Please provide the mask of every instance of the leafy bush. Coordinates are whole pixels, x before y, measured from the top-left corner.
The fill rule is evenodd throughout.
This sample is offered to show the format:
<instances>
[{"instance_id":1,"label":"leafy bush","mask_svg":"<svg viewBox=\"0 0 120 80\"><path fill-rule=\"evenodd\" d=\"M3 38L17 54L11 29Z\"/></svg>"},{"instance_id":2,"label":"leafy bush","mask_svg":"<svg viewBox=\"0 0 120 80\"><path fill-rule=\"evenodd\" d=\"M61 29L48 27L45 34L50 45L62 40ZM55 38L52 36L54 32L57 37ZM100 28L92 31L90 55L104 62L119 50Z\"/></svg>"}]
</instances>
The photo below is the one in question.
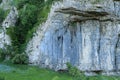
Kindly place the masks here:
<instances>
[{"instance_id":1,"label":"leafy bush","mask_svg":"<svg viewBox=\"0 0 120 80\"><path fill-rule=\"evenodd\" d=\"M115 80L115 78L111 78L109 79L108 76L97 75L95 76L85 76L80 70L73 66L69 63L66 63L68 70L68 74L72 76L73 76L73 80L111 80ZM116 78L116 80L117 80L117 79Z\"/></svg>"},{"instance_id":2,"label":"leafy bush","mask_svg":"<svg viewBox=\"0 0 120 80\"><path fill-rule=\"evenodd\" d=\"M56 1L54 0L47 0L46 2L43 0L12 0L14 1L10 4L17 6L17 8L19 12L19 17L15 26L16 27L12 27L8 28L6 33L11 37L12 43L12 47L13 49L10 54L11 54L11 58L13 63L17 63L18 65L18 63L22 64L26 63L25 64L27 63L27 59L28 59L26 55L24 53L25 59L23 59L20 57L24 55L22 53L25 51L27 43L31 38L32 37L34 32L36 31L38 24L39 24L46 20L49 12L50 10L51 5L53 1Z\"/></svg>"},{"instance_id":3,"label":"leafy bush","mask_svg":"<svg viewBox=\"0 0 120 80\"><path fill-rule=\"evenodd\" d=\"M19 14L20 16L18 26L20 27L17 28L18 32L17 30L18 34L17 32L16 36L21 44L24 44L26 40L26 36L29 30L31 30L34 26L35 23L37 23L37 15L38 11L37 13L37 7L35 5L27 4L26 5L23 9L20 10Z\"/></svg>"},{"instance_id":4,"label":"leafy bush","mask_svg":"<svg viewBox=\"0 0 120 80\"><path fill-rule=\"evenodd\" d=\"M50 10L50 6L54 0L49 0L46 2L43 0L15 0L15 2L18 6L19 12L19 19L17 20L16 27L12 28L13 29L8 29L7 33L11 36L12 40L12 46L18 46L18 52L21 53L26 49L23 49L23 46L27 46L26 45L29 40L33 35L34 31L35 32L37 28L36 29L36 24L39 24L46 20L47 17Z\"/></svg>"},{"instance_id":5,"label":"leafy bush","mask_svg":"<svg viewBox=\"0 0 120 80\"><path fill-rule=\"evenodd\" d=\"M16 54L14 58L12 60L13 63L16 64L27 64L28 62L28 56L24 53L20 54Z\"/></svg>"},{"instance_id":6,"label":"leafy bush","mask_svg":"<svg viewBox=\"0 0 120 80\"><path fill-rule=\"evenodd\" d=\"M5 10L1 8L0 9L0 27L2 23L5 18L9 12L11 10Z\"/></svg>"},{"instance_id":7,"label":"leafy bush","mask_svg":"<svg viewBox=\"0 0 120 80\"><path fill-rule=\"evenodd\" d=\"M86 80L87 77L76 67L71 65L70 63L66 63L68 70L69 75L73 76L73 79L76 80Z\"/></svg>"},{"instance_id":8,"label":"leafy bush","mask_svg":"<svg viewBox=\"0 0 120 80\"><path fill-rule=\"evenodd\" d=\"M0 47L0 61L3 61L5 58L5 53L4 49L1 49Z\"/></svg>"},{"instance_id":9,"label":"leafy bush","mask_svg":"<svg viewBox=\"0 0 120 80\"><path fill-rule=\"evenodd\" d=\"M10 57L11 53L11 46L4 44L5 46L5 48L0 48L0 57L1 61L6 59L6 58Z\"/></svg>"},{"instance_id":10,"label":"leafy bush","mask_svg":"<svg viewBox=\"0 0 120 80\"><path fill-rule=\"evenodd\" d=\"M5 45L5 48L4 49L0 49L0 61L7 60L8 62L8 60L13 62L11 63L18 64L27 64L28 62L28 58L27 54L23 53L22 54L18 54L18 48L12 47L9 45ZM16 51L16 49L17 49L17 50Z\"/></svg>"},{"instance_id":11,"label":"leafy bush","mask_svg":"<svg viewBox=\"0 0 120 80\"><path fill-rule=\"evenodd\" d=\"M13 47L15 46L18 45L18 41L16 35L17 31L16 33L16 28L13 26L12 26L8 28L7 27L6 34L9 35L12 41L11 40L12 46Z\"/></svg>"},{"instance_id":12,"label":"leafy bush","mask_svg":"<svg viewBox=\"0 0 120 80\"><path fill-rule=\"evenodd\" d=\"M67 65L68 71L71 76L76 76L74 77L79 76L81 75L80 69L79 71L76 67L75 67L70 64L71 63L67 63Z\"/></svg>"},{"instance_id":13,"label":"leafy bush","mask_svg":"<svg viewBox=\"0 0 120 80\"><path fill-rule=\"evenodd\" d=\"M0 0L0 5L2 2L2 0Z\"/></svg>"},{"instance_id":14,"label":"leafy bush","mask_svg":"<svg viewBox=\"0 0 120 80\"><path fill-rule=\"evenodd\" d=\"M6 60L10 60L14 57L12 56L15 56L15 50L9 45L5 45L5 48L1 49L3 48L0 48L0 57L1 61Z\"/></svg>"},{"instance_id":15,"label":"leafy bush","mask_svg":"<svg viewBox=\"0 0 120 80\"><path fill-rule=\"evenodd\" d=\"M5 16L5 12L1 7L0 10L0 26L1 24L5 18L6 14Z\"/></svg>"},{"instance_id":16,"label":"leafy bush","mask_svg":"<svg viewBox=\"0 0 120 80\"><path fill-rule=\"evenodd\" d=\"M0 80L5 80L5 78L1 77L0 76Z\"/></svg>"},{"instance_id":17,"label":"leafy bush","mask_svg":"<svg viewBox=\"0 0 120 80\"><path fill-rule=\"evenodd\" d=\"M17 3L17 8L20 9L24 7L24 5L28 4L32 4L37 6L41 6L41 4L45 1L43 0L15 0Z\"/></svg>"}]
</instances>

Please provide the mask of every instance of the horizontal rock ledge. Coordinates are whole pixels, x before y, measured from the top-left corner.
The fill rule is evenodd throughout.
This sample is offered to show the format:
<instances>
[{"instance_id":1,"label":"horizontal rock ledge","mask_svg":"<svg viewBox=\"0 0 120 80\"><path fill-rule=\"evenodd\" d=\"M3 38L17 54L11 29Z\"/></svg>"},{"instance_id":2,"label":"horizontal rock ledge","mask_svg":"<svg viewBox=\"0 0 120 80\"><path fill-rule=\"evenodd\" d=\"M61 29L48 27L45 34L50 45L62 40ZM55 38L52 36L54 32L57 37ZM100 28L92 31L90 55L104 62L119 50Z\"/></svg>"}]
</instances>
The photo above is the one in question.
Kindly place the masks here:
<instances>
[{"instance_id":1,"label":"horizontal rock ledge","mask_svg":"<svg viewBox=\"0 0 120 80\"><path fill-rule=\"evenodd\" d=\"M110 11L106 11L106 9L105 9L100 5L94 5L94 6L88 9L84 10L80 10L72 7L64 8L59 9L54 12L58 12L66 14L72 14L71 18L70 16L70 21L81 22L81 21L92 20L107 21L118 21L116 22L120 21L120 17L119 17L113 13L112 12L112 15Z\"/></svg>"},{"instance_id":2,"label":"horizontal rock ledge","mask_svg":"<svg viewBox=\"0 0 120 80\"><path fill-rule=\"evenodd\" d=\"M100 6L97 10L96 8L98 7L92 9L82 10L77 9L72 7L67 7L69 8L62 8L55 11L56 12L65 13L66 14L70 14L77 15L85 17L90 17L101 16L105 16L109 15L109 12L105 11L105 9L104 9L101 7Z\"/></svg>"},{"instance_id":3,"label":"horizontal rock ledge","mask_svg":"<svg viewBox=\"0 0 120 80\"><path fill-rule=\"evenodd\" d=\"M113 0L116 1L120 1L120 0Z\"/></svg>"},{"instance_id":4,"label":"horizontal rock ledge","mask_svg":"<svg viewBox=\"0 0 120 80\"><path fill-rule=\"evenodd\" d=\"M120 18L115 16L114 17L109 15L110 16L100 17L88 17L76 16L74 15L70 17L70 21L75 22L79 22L89 20L98 20L102 22L103 21L115 21L120 22Z\"/></svg>"}]
</instances>

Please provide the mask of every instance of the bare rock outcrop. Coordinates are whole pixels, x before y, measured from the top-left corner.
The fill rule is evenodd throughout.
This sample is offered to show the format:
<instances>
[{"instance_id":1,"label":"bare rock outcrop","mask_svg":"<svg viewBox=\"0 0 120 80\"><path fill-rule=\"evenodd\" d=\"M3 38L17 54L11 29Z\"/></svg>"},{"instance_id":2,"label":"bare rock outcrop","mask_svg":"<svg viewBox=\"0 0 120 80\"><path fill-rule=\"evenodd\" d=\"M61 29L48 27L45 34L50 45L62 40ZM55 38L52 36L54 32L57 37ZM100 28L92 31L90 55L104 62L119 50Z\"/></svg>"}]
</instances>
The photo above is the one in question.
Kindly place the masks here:
<instances>
[{"instance_id":1,"label":"bare rock outcrop","mask_svg":"<svg viewBox=\"0 0 120 80\"><path fill-rule=\"evenodd\" d=\"M11 45L11 40L8 34L6 34L7 29L6 31L6 29L12 27L14 27L18 17L18 13L16 8L14 7L12 7L9 13L6 17L2 24L2 27L0 29L1 33L0 31L0 48L5 48L5 45Z\"/></svg>"},{"instance_id":2,"label":"bare rock outcrop","mask_svg":"<svg viewBox=\"0 0 120 80\"><path fill-rule=\"evenodd\" d=\"M46 22L41 25L40 26L36 32L34 36L30 41L27 46L26 52L28 53L29 58L29 62L33 64L38 65L42 67L47 67L56 70L62 69L66 69L66 63L69 62L74 66L75 66L86 73L86 75L95 74L100 71L102 74L113 75L120 75L120 23L120 1L116 0L67 0L63 0L63 2L57 2L52 6L51 11Z\"/></svg>"}]
</instances>

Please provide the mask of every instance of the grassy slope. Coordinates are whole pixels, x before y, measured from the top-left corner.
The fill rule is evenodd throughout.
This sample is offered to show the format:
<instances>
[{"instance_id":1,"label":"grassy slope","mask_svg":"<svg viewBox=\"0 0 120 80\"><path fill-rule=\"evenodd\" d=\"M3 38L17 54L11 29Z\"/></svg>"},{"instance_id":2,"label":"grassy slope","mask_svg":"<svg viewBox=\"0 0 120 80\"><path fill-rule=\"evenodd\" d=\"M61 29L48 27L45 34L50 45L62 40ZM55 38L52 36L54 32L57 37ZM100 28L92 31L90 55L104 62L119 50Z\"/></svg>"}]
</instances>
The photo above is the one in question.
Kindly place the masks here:
<instances>
[{"instance_id":1,"label":"grassy slope","mask_svg":"<svg viewBox=\"0 0 120 80\"><path fill-rule=\"evenodd\" d=\"M5 72L0 72L0 77L5 78L5 80L72 80L72 77L71 77L65 73L60 74L60 73L52 71L53 70L42 69L37 67L22 65L13 65L11 66L15 68L16 69L11 71Z\"/></svg>"},{"instance_id":2,"label":"grassy slope","mask_svg":"<svg viewBox=\"0 0 120 80\"><path fill-rule=\"evenodd\" d=\"M61 73L55 72L51 70L39 68L34 66L20 65L18 65L4 64L9 66L15 69L10 71L6 71L2 72L0 69L0 77L5 78L5 80L79 80L79 79L71 77L71 76L66 73ZM120 77L110 76L95 76L91 77L86 77L83 79L82 77L82 80L120 80Z\"/></svg>"}]
</instances>

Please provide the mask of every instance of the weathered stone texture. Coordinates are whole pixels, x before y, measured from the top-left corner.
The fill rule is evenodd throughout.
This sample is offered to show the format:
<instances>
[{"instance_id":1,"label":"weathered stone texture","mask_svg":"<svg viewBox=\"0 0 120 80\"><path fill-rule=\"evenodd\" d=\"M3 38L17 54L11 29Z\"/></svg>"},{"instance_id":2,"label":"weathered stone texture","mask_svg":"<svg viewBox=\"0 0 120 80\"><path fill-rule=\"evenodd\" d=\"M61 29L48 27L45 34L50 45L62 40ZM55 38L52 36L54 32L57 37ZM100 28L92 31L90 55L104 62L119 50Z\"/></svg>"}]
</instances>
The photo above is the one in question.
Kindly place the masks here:
<instances>
[{"instance_id":1,"label":"weathered stone texture","mask_svg":"<svg viewBox=\"0 0 120 80\"><path fill-rule=\"evenodd\" d=\"M28 54L30 63L44 67L49 67L49 68L57 70L62 69L66 69L66 63L69 62L73 65L78 67L81 70L87 72L97 72L102 71L103 74L113 75L118 73L120 69L120 7L120 3L119 1L107 0L102 0L99 2L95 3L95 1L93 4L93 0L65 0L62 2L56 2L52 7L47 21L40 26L35 35L31 40L28 45L26 51Z\"/></svg>"},{"instance_id":2,"label":"weathered stone texture","mask_svg":"<svg viewBox=\"0 0 120 80\"><path fill-rule=\"evenodd\" d=\"M1 26L0 31L0 48L5 48L5 45L11 45L11 40L8 34L6 34L7 28L14 27L18 17L18 13L16 8L14 7L12 7L9 13L6 17Z\"/></svg>"}]
</instances>

